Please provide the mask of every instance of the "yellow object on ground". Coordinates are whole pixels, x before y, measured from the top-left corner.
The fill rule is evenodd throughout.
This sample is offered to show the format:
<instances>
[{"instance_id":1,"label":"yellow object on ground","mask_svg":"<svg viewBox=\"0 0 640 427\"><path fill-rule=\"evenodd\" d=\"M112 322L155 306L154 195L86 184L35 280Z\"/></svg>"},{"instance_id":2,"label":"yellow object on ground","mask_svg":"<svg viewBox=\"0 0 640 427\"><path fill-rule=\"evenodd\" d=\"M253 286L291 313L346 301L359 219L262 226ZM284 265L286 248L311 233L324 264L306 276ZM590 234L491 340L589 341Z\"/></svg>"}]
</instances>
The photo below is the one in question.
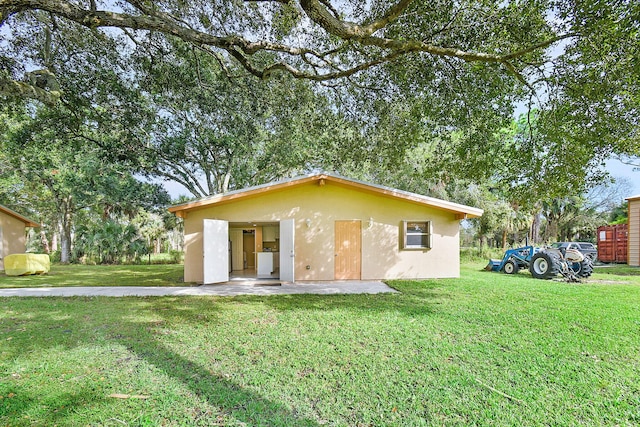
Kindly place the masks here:
<instances>
[{"instance_id":1,"label":"yellow object on ground","mask_svg":"<svg viewBox=\"0 0 640 427\"><path fill-rule=\"evenodd\" d=\"M4 260L5 274L8 276L17 276L48 273L50 269L50 259L48 254L36 254L26 253L24 254L12 254L5 257Z\"/></svg>"}]
</instances>

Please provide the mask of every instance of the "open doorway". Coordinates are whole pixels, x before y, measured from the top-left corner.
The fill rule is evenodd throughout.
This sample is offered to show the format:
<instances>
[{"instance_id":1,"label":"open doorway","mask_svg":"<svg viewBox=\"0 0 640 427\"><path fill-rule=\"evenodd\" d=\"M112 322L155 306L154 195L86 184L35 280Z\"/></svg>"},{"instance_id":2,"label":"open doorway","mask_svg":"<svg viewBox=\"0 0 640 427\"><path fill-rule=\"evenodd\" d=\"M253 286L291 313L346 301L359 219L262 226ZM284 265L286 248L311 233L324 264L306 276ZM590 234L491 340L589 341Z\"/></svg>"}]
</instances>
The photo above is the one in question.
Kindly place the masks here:
<instances>
[{"instance_id":1,"label":"open doorway","mask_svg":"<svg viewBox=\"0 0 640 427\"><path fill-rule=\"evenodd\" d=\"M230 255L231 259L230 280L261 279L279 279L279 230L278 223L255 223L229 223L229 229Z\"/></svg>"},{"instance_id":2,"label":"open doorway","mask_svg":"<svg viewBox=\"0 0 640 427\"><path fill-rule=\"evenodd\" d=\"M276 222L234 223L222 220L216 220L204 219L203 243L204 257L204 283L218 283L230 281L251 280L279 280L289 282L294 282L294 238L295 222L292 218Z\"/></svg>"}]
</instances>

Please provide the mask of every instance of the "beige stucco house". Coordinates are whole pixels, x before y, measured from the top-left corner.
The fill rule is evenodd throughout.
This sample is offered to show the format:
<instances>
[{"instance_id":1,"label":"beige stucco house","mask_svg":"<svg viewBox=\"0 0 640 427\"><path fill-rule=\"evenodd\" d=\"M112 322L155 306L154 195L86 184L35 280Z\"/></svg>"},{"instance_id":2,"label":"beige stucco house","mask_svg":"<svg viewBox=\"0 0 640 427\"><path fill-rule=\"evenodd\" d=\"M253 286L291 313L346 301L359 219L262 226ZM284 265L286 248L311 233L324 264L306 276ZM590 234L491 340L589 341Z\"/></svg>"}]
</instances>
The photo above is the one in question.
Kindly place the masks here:
<instances>
[{"instance_id":1,"label":"beige stucco house","mask_svg":"<svg viewBox=\"0 0 640 427\"><path fill-rule=\"evenodd\" d=\"M640 266L640 194L626 199L628 203L628 265L633 266Z\"/></svg>"},{"instance_id":2,"label":"beige stucco house","mask_svg":"<svg viewBox=\"0 0 640 427\"><path fill-rule=\"evenodd\" d=\"M25 227L37 227L40 225L33 221L1 205L0 206L0 270L4 270L4 258L8 255L15 253L23 253L26 249L26 238Z\"/></svg>"},{"instance_id":3,"label":"beige stucco house","mask_svg":"<svg viewBox=\"0 0 640 427\"><path fill-rule=\"evenodd\" d=\"M226 282L230 276L277 277L282 281L311 281L438 278L459 276L459 228L461 219L479 217L483 210L425 196L324 173L306 176L230 192L171 207L170 211L184 219L185 247L185 281L203 283Z\"/></svg>"}]
</instances>

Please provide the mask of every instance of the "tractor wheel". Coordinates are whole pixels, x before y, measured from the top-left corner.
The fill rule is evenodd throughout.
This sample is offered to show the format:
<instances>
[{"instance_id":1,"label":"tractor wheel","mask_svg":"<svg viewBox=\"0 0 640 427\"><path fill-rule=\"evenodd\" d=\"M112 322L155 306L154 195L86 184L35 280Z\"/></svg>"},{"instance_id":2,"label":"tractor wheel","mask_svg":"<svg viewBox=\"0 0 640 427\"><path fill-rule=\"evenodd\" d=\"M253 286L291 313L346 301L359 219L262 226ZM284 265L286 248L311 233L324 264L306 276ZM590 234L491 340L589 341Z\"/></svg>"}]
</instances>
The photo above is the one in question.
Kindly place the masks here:
<instances>
[{"instance_id":1,"label":"tractor wheel","mask_svg":"<svg viewBox=\"0 0 640 427\"><path fill-rule=\"evenodd\" d=\"M590 277L593 271L593 265L590 259L586 258L581 262L576 262L572 264L572 268L575 273L578 277L585 278Z\"/></svg>"},{"instance_id":2,"label":"tractor wheel","mask_svg":"<svg viewBox=\"0 0 640 427\"><path fill-rule=\"evenodd\" d=\"M518 264L512 261L507 261L503 267L503 272L507 274L516 274L519 272L519 268Z\"/></svg>"},{"instance_id":3,"label":"tractor wheel","mask_svg":"<svg viewBox=\"0 0 640 427\"><path fill-rule=\"evenodd\" d=\"M561 263L560 258L557 254L550 252L539 252L532 257L529 269L533 277L539 279L551 279L558 275Z\"/></svg>"}]
</instances>

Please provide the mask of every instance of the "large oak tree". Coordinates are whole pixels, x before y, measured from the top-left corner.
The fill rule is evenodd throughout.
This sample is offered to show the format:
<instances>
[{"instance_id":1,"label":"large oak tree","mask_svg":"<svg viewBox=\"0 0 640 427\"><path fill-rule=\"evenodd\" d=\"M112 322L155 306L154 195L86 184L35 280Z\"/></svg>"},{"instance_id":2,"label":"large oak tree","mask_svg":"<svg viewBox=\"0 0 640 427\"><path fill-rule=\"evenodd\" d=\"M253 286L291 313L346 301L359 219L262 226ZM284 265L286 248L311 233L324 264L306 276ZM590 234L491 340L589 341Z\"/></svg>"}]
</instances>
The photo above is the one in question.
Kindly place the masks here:
<instances>
[{"instance_id":1,"label":"large oak tree","mask_svg":"<svg viewBox=\"0 0 640 427\"><path fill-rule=\"evenodd\" d=\"M577 36L569 15L556 26L552 17L546 17L555 5L549 2L504 2L497 4L491 1L429 2L402 0L390 4L385 1L353 1L332 2L325 0L281 0L188 2L172 0L158 1L116 1L112 2L45 0L1 0L0 5L0 23L11 20L11 15L40 10L90 28L109 27L120 28L134 39L140 37L140 31L153 31L177 37L211 53L218 58L222 66L232 58L253 75L263 78L276 71L283 71L299 78L321 81L350 76L367 69L403 58L409 59L416 54L472 62L500 64L501 68L524 81L532 61L538 61L545 48L561 40ZM5 79L2 89L6 92L14 90L28 96L39 95L38 87L29 88L9 85Z\"/></svg>"},{"instance_id":2,"label":"large oak tree","mask_svg":"<svg viewBox=\"0 0 640 427\"><path fill-rule=\"evenodd\" d=\"M497 2L486 0L399 0L392 2L377 0L280 0L185 2L180 0L146 1L124 1L0 0L0 34L42 32L45 20L52 37L74 43L81 32L99 34L121 53L140 45L148 47L150 62L166 54L167 40L178 39L213 59L208 63L238 82L238 68L259 79L281 72L295 78L319 82L338 91L341 102L363 126L361 132L371 143L372 159L377 152L381 160L379 171L394 165L386 157L417 145L406 140L417 134L421 141L431 142L432 158L453 160L455 164L444 172L454 177L456 168L478 180L497 174L526 189L576 192L609 155L639 156L640 30L640 4L628 1L574 0L533 0ZM65 96L65 80L26 44L13 44L8 36L6 46L0 43L0 95L34 98L50 104ZM496 133L509 125L516 105L536 111L536 120L527 119L525 137L506 143ZM414 123L399 127L389 111L410 111ZM413 104L408 108L386 108L401 101ZM494 169L502 162L512 164L506 172ZM86 61L85 69L94 73L92 61ZM124 75L134 80L138 76L125 70Z\"/></svg>"}]
</instances>

